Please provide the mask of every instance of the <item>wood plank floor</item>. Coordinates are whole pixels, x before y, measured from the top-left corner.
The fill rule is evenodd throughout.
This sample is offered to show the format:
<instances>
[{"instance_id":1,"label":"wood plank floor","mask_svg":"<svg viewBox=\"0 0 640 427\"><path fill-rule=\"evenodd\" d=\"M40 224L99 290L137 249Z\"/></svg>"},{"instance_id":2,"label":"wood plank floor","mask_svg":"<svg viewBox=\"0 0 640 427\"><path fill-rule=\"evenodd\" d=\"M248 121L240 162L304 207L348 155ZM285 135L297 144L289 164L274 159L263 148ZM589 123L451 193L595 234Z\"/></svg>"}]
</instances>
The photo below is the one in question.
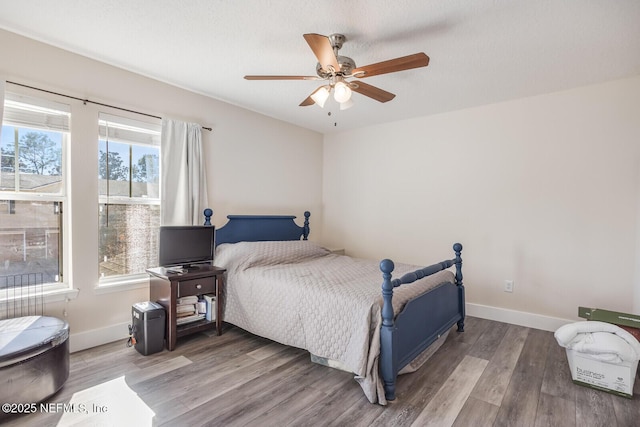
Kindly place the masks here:
<instances>
[{"instance_id":1,"label":"wood plank floor","mask_svg":"<svg viewBox=\"0 0 640 427\"><path fill-rule=\"evenodd\" d=\"M203 333L181 338L174 352L165 351L146 357L118 342L71 354L71 375L62 390L50 399L46 410L5 420L6 425L71 426L97 425L132 426L156 425L165 426L445 426L640 426L640 380L636 381L634 399L628 399L572 384L564 351L549 332L469 317L464 333L451 332L445 343L419 371L398 378L397 400L386 406L369 404L351 374L314 364L305 351L285 346L254 336L234 327L227 327L221 337Z\"/></svg>"}]
</instances>

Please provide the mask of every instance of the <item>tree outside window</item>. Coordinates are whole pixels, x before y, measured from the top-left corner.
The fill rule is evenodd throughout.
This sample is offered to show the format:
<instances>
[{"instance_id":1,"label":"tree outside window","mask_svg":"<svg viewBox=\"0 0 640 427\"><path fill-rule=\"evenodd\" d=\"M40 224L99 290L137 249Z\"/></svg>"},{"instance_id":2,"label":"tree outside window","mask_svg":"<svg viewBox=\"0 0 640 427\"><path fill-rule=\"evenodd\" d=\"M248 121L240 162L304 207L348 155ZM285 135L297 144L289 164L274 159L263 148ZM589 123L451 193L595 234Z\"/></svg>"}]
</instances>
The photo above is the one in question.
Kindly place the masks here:
<instances>
[{"instance_id":1,"label":"tree outside window","mask_svg":"<svg viewBox=\"0 0 640 427\"><path fill-rule=\"evenodd\" d=\"M63 172L63 144L68 134L64 132L45 130L6 123L2 127L0 143L0 289L13 289L29 286L62 281L62 206L64 201Z\"/></svg>"},{"instance_id":2,"label":"tree outside window","mask_svg":"<svg viewBox=\"0 0 640 427\"><path fill-rule=\"evenodd\" d=\"M98 144L98 176L100 196L99 212L99 269L101 278L144 273L145 269L157 265L157 234L160 218L160 193L159 189L160 171L159 130L157 134L157 144L140 142L148 139L149 131L143 128L136 131L129 120L125 132L120 130L118 121L101 122L101 138ZM107 133L115 137L107 139Z\"/></svg>"}]
</instances>

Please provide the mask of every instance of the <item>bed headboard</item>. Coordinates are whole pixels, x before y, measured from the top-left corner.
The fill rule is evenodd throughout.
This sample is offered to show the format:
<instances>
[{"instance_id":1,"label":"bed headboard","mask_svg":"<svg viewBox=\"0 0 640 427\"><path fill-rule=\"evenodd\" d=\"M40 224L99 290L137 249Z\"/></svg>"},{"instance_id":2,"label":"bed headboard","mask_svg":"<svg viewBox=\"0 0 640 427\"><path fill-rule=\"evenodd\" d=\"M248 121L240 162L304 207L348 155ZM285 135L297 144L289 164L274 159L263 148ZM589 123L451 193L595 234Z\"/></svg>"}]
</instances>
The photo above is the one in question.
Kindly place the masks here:
<instances>
[{"instance_id":1,"label":"bed headboard","mask_svg":"<svg viewBox=\"0 0 640 427\"><path fill-rule=\"evenodd\" d=\"M303 226L298 226L294 220L297 216L273 215L227 215L229 221L223 226L216 230L215 235L215 246L224 243L234 243L242 241L273 241L296 240L307 240L310 231L309 224L310 211L303 212L305 218Z\"/></svg>"}]
</instances>

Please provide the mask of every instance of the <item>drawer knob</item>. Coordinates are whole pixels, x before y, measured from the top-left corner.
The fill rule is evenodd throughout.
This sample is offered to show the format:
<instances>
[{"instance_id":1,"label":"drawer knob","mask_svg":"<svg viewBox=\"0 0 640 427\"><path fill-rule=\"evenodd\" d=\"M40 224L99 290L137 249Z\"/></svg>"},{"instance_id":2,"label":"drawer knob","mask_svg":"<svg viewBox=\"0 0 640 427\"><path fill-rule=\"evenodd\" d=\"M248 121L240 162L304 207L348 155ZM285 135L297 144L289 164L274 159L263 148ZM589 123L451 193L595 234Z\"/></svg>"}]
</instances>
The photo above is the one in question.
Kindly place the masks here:
<instances>
[{"instance_id":1,"label":"drawer knob","mask_svg":"<svg viewBox=\"0 0 640 427\"><path fill-rule=\"evenodd\" d=\"M196 288L199 289L203 288L202 287L202 285L198 284L196 284Z\"/></svg>"}]
</instances>

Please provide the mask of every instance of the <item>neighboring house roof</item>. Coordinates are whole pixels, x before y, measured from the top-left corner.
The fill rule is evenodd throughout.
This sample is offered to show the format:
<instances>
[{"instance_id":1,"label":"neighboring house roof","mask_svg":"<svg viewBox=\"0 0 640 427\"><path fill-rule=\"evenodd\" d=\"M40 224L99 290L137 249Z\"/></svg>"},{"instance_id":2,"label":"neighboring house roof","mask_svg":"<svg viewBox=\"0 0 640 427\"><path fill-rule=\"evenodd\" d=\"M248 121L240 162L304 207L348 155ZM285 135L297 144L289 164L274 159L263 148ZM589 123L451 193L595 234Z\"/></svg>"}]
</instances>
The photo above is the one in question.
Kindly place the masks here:
<instances>
[{"instance_id":1,"label":"neighboring house roof","mask_svg":"<svg viewBox=\"0 0 640 427\"><path fill-rule=\"evenodd\" d=\"M104 196L109 195L113 196L128 197L130 189L128 181L123 181L109 180L107 190L107 180L101 179L98 181L99 189L99 195ZM131 182L131 196L133 197L160 198L159 189L159 183Z\"/></svg>"},{"instance_id":2,"label":"neighboring house roof","mask_svg":"<svg viewBox=\"0 0 640 427\"><path fill-rule=\"evenodd\" d=\"M19 176L19 187L21 191L34 191L50 193L56 192L62 183L62 177L60 176L21 173ZM0 172L0 190L11 191L15 190L15 173L11 172Z\"/></svg>"},{"instance_id":3,"label":"neighboring house roof","mask_svg":"<svg viewBox=\"0 0 640 427\"><path fill-rule=\"evenodd\" d=\"M53 193L58 192L62 183L62 177L58 176L23 173L19 175L19 187L21 191L32 192ZM107 195L107 190L109 195L116 196L123 196L128 197L130 189L128 181L119 181L113 180L109 181L107 189L107 180L99 179L99 195ZM159 183L131 182L131 197L137 197L160 198ZM0 172L0 191L11 191L15 190L15 173L11 172Z\"/></svg>"}]
</instances>

